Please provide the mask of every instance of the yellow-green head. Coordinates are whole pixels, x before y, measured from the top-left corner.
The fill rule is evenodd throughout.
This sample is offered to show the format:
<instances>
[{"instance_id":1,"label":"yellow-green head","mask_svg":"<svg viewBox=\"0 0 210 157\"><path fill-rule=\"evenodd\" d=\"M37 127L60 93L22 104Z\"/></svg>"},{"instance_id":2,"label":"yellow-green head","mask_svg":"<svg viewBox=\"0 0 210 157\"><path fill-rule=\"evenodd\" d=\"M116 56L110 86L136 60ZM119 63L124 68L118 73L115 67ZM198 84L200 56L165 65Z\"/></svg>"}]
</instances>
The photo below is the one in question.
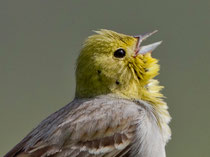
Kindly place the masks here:
<instances>
[{"instance_id":1,"label":"yellow-green head","mask_svg":"<svg viewBox=\"0 0 210 157\"><path fill-rule=\"evenodd\" d=\"M108 30L101 30L96 32L97 34L90 36L85 42L82 49L77 62L76 79L76 98L87 98L107 94L114 94L120 97L131 99L139 99L147 101L154 104L159 104L163 103L161 99L164 96L159 92L163 87L158 85L158 81L153 79L157 74L158 76L159 67L157 59L153 58L152 57L150 52L156 48L160 43L160 42L155 43L147 46L139 46L143 40L154 33L147 34L140 36L131 36L118 33Z\"/></svg>"}]
</instances>

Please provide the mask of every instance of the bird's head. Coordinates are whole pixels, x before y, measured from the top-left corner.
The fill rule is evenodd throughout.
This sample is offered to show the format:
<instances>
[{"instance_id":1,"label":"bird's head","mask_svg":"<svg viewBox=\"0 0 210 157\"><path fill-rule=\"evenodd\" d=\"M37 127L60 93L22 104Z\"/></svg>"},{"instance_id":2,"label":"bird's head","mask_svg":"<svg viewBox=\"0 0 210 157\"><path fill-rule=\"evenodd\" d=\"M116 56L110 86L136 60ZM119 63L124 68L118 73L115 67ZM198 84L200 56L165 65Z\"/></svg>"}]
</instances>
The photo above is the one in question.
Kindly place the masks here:
<instances>
[{"instance_id":1,"label":"bird's head","mask_svg":"<svg viewBox=\"0 0 210 157\"><path fill-rule=\"evenodd\" d=\"M158 74L159 69L159 65L157 64L157 60L151 57L151 52L162 42L157 42L146 46L142 46L142 41L151 35L156 32L156 31L142 35L135 36L131 36L118 33L108 30L101 30L96 32L97 34L90 36L85 42L82 49L77 61L76 80L77 81L76 88L76 97L81 98L93 97L98 95L109 94L115 94L121 97L133 98L137 98L144 99L145 95L152 92L157 95L161 87L150 87L150 84L158 85L158 81L152 79Z\"/></svg>"}]
</instances>

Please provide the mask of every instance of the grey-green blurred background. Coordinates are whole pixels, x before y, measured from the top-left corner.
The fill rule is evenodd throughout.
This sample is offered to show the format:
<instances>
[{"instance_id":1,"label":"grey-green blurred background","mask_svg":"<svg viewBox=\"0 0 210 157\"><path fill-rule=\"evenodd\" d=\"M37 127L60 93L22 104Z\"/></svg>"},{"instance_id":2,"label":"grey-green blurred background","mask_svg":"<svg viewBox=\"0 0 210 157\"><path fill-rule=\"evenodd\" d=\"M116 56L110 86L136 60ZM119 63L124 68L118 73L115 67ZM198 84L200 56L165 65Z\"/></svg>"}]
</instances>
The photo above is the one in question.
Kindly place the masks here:
<instances>
[{"instance_id":1,"label":"grey-green blurred background","mask_svg":"<svg viewBox=\"0 0 210 157\"><path fill-rule=\"evenodd\" d=\"M156 29L160 30L157 34L147 41L147 43L163 39L163 43L152 55L160 60L161 68L159 79L161 84L165 86L163 92L166 96L170 112L173 118L170 124L173 133L172 138L166 148L168 157L209 157L210 151L210 66L209 57L210 59L210 0L135 0L131 1L127 0L108 0L104 1L94 0L61 1L47 0L26 1L18 0L0 0L0 48L0 157L8 151L16 144L43 119L50 114L68 103L73 99L75 87L75 62L82 44L85 38L93 33L92 30L97 30L101 28L105 28L132 35L148 32Z\"/></svg>"}]
</instances>

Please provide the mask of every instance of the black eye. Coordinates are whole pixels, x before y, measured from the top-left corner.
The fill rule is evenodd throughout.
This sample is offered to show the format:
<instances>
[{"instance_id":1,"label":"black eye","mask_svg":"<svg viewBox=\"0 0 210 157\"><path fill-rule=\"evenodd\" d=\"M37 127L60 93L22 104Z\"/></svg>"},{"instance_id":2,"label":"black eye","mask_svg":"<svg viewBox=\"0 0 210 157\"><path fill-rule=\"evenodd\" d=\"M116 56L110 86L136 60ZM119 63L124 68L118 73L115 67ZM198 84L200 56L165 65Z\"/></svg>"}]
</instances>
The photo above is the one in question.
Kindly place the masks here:
<instances>
[{"instance_id":1,"label":"black eye","mask_svg":"<svg viewBox=\"0 0 210 157\"><path fill-rule=\"evenodd\" d=\"M119 49L114 52L114 56L117 58L123 58L126 54L125 50L121 49Z\"/></svg>"}]
</instances>

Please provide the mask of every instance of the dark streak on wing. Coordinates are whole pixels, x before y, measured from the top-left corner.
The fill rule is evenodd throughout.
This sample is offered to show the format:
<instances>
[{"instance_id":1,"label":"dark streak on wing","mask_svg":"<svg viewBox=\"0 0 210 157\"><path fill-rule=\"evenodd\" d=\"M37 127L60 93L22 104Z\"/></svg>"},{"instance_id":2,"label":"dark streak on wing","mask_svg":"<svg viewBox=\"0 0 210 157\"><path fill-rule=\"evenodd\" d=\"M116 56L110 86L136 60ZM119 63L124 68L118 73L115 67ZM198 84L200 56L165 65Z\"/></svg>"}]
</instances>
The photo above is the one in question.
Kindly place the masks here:
<instances>
[{"instance_id":1,"label":"dark streak on wing","mask_svg":"<svg viewBox=\"0 0 210 157\"><path fill-rule=\"evenodd\" d=\"M118 154L117 153L116 157L129 157L130 153L130 151L131 147L130 149L131 145L128 145L127 147Z\"/></svg>"}]
</instances>

